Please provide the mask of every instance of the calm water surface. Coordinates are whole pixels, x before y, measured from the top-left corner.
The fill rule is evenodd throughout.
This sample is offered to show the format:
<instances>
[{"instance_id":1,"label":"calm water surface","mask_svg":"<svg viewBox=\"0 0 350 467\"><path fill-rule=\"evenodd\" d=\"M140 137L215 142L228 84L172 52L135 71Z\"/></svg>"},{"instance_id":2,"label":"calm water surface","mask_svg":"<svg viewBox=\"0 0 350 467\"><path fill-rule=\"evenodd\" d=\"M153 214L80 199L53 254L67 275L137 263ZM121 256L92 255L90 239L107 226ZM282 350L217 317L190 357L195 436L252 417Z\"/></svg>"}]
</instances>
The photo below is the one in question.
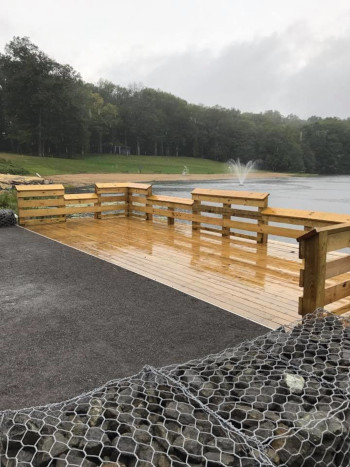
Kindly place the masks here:
<instances>
[{"instance_id":1,"label":"calm water surface","mask_svg":"<svg viewBox=\"0 0 350 467\"><path fill-rule=\"evenodd\" d=\"M158 182L153 182L153 194L159 194L190 198L191 192L194 188L221 189L232 190L266 192L270 193L269 200L269 206L276 207L313 210L338 213L350 214L350 176L320 176L316 177L295 177L263 180L259 179L250 179L246 181L244 186L239 186L237 180L205 181L200 182L196 181Z\"/></svg>"}]
</instances>

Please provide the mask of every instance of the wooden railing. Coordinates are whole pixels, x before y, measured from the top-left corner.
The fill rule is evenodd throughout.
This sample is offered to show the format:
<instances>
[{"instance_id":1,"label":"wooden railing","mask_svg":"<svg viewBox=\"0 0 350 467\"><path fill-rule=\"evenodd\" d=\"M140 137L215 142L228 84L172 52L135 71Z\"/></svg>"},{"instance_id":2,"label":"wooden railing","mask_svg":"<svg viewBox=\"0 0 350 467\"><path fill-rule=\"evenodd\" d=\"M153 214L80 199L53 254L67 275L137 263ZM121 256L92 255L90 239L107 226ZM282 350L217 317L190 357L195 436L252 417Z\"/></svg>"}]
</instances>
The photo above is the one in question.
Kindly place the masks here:
<instances>
[{"instance_id":1,"label":"wooden railing","mask_svg":"<svg viewBox=\"0 0 350 467\"><path fill-rule=\"evenodd\" d=\"M148 218L148 215L143 214L147 201L147 196L152 195L152 186L148 184L122 183L96 183L95 188L95 192L98 197L98 206L100 206L101 210L97 217L100 218L113 216L117 214L126 216L127 217L137 217ZM102 215L103 211L107 214Z\"/></svg>"},{"instance_id":2,"label":"wooden railing","mask_svg":"<svg viewBox=\"0 0 350 467\"><path fill-rule=\"evenodd\" d=\"M167 196L149 196L147 199L147 207L146 211L152 219L154 215L167 218L168 225L173 225L176 219L192 221L193 216L192 212L193 200L182 198L173 197Z\"/></svg>"},{"instance_id":3,"label":"wooden railing","mask_svg":"<svg viewBox=\"0 0 350 467\"><path fill-rule=\"evenodd\" d=\"M298 241L300 245L299 252L300 258L304 260L304 267L301 271L300 278L300 286L303 287L303 295L300 299L299 306L299 313L303 316L314 311L315 309L332 304L350 296L350 279L341 280L341 275L350 272L350 255L342 255L335 259L327 260L327 253L350 247L350 223L328 226L329 227L316 228L299 237ZM350 303L342 304L337 308L331 310L333 313L340 314L350 311ZM336 283L328 286L325 281L338 276Z\"/></svg>"},{"instance_id":4,"label":"wooden railing","mask_svg":"<svg viewBox=\"0 0 350 467\"><path fill-rule=\"evenodd\" d=\"M267 237L261 212L268 204L268 193L256 193L241 191L195 189L192 193L193 203L193 217L192 226L194 230L204 230L216 232L220 232L222 236L226 237L233 236L256 240L259 243L266 243ZM241 206L247 207L251 209L242 209ZM218 215L221 217L213 217L213 215ZM242 218L244 222L237 220ZM251 234L256 232L256 236Z\"/></svg>"},{"instance_id":5,"label":"wooden railing","mask_svg":"<svg viewBox=\"0 0 350 467\"><path fill-rule=\"evenodd\" d=\"M46 186L28 185L20 185L16 187L17 192L19 223L21 225L30 225L42 223L62 222L66 220L66 216L72 214L94 214L95 218L99 219L108 217L121 215L146 218L149 216L139 212L139 206L141 211L146 205L146 199L152 192L152 185L144 184L121 183L117 184L105 183L96 183L94 193L74 194L65 194L63 185L50 185Z\"/></svg>"},{"instance_id":6,"label":"wooden railing","mask_svg":"<svg viewBox=\"0 0 350 467\"><path fill-rule=\"evenodd\" d=\"M300 258L305 261L300 274L300 284L303 288L303 295L300 299L299 313L304 316L317 308L329 305L350 295L350 279L330 285L325 281L350 271L350 256L340 255L337 259L327 262L327 253L350 246L350 215L268 207L268 193L257 193L238 191L195 189L192 193L192 199L152 195L152 186L147 184L125 183L96 183L94 193L74 194L65 194L63 185L33 186L17 186L19 221L20 225L27 225L65 221L67 216L73 214L93 214L97 220L113 216L137 217L149 221L157 221L164 217L170 227L176 221L186 221L192 223L193 232L205 231L224 237L238 237L264 244L268 242L268 235L298 239L300 246ZM340 313L350 310L350 306L341 302L340 307L334 311Z\"/></svg>"},{"instance_id":7,"label":"wooden railing","mask_svg":"<svg viewBox=\"0 0 350 467\"><path fill-rule=\"evenodd\" d=\"M268 193L259 193L239 191L196 189L192 192L192 199L152 195L152 186L148 184L128 183L96 183L94 193L74 194L65 194L63 185L33 186L29 185L17 186L19 222L22 226L38 223L65 221L68 214L94 214L96 218L104 218L117 215L138 217L149 220L153 219L166 218L170 226L175 220L192 222L193 231L202 230L217 233L224 237L234 236L254 240L258 243L266 243L269 235L297 239L304 230L343 223L350 222L350 215L348 215L268 207Z\"/></svg>"}]
</instances>

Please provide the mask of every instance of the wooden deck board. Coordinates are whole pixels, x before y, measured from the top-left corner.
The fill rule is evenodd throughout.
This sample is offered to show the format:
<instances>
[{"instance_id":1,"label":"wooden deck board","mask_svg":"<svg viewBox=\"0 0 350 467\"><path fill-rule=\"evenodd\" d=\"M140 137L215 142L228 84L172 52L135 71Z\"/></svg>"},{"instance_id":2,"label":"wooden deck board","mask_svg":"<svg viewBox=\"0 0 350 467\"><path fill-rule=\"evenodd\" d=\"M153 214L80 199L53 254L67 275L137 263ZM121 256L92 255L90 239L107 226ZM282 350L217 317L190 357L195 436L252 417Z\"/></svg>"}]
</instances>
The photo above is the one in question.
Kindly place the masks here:
<instances>
[{"instance_id":1,"label":"wooden deck board","mask_svg":"<svg viewBox=\"0 0 350 467\"><path fill-rule=\"evenodd\" d=\"M297 319L298 299L302 292L298 285L301 262L298 258L298 245L271 241L266 246L245 240L223 238L210 234L192 232L189 225L179 223L170 227L164 223L155 223L127 218L112 218L100 220L82 218L70 220L64 223L31 226L30 230L88 253L124 268L182 291L207 302L271 328L290 323Z\"/></svg>"}]
</instances>

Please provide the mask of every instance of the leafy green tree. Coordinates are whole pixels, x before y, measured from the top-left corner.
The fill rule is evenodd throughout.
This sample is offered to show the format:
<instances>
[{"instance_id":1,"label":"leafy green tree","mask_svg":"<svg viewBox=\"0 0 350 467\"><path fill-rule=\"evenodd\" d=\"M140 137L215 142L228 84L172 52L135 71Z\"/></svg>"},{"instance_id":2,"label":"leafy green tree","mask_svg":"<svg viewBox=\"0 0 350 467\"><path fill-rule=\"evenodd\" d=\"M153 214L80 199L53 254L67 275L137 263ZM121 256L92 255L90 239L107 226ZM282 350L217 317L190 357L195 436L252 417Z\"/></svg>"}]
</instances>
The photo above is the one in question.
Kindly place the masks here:
<instances>
[{"instance_id":1,"label":"leafy green tree","mask_svg":"<svg viewBox=\"0 0 350 467\"><path fill-rule=\"evenodd\" d=\"M75 92L75 87L81 83L79 75L68 65L61 65L51 59L25 37L15 37L5 48L5 54L0 55L0 83L3 93L3 99L4 111L8 124L7 136L19 150L44 156L49 148L70 153L78 150L76 137L81 135L82 131L77 131L77 127L84 126L84 121L76 121L81 115L81 109L85 103L81 101L77 102L78 95L82 100L84 94ZM77 122L72 130L73 139L67 140L67 134L62 139L59 135L60 127L65 127L62 120ZM69 102L74 93L76 102ZM80 150L82 141L79 141Z\"/></svg>"},{"instance_id":2,"label":"leafy green tree","mask_svg":"<svg viewBox=\"0 0 350 467\"><path fill-rule=\"evenodd\" d=\"M99 93L91 92L89 96L89 128L91 135L90 144L90 148L94 148L96 152L103 153L104 147L104 140L107 140L107 146L110 150L115 145L116 141L115 129L118 122L118 114L116 106L110 102L105 103L103 98Z\"/></svg>"}]
</instances>

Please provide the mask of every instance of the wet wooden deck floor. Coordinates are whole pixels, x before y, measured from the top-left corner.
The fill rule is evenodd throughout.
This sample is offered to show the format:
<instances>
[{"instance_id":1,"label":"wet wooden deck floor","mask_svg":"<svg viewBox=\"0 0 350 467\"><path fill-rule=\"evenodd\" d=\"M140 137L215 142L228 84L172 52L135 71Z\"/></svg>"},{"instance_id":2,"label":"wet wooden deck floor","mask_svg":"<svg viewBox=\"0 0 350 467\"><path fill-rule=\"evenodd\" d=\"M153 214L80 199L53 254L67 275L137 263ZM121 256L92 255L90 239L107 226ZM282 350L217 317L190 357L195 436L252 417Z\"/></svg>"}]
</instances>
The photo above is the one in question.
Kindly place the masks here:
<instances>
[{"instance_id":1,"label":"wet wooden deck floor","mask_svg":"<svg viewBox=\"0 0 350 467\"><path fill-rule=\"evenodd\" d=\"M298 258L298 243L285 243L269 240L268 246L258 245L252 241L222 238L214 234L192 232L190 225L178 224L171 226L160 223L120 217L100 220L88 218L72 219L62 223L31 226L30 230L162 283L219 307L271 328L290 323L298 319L298 299L302 290L298 285L301 262Z\"/></svg>"}]
</instances>

